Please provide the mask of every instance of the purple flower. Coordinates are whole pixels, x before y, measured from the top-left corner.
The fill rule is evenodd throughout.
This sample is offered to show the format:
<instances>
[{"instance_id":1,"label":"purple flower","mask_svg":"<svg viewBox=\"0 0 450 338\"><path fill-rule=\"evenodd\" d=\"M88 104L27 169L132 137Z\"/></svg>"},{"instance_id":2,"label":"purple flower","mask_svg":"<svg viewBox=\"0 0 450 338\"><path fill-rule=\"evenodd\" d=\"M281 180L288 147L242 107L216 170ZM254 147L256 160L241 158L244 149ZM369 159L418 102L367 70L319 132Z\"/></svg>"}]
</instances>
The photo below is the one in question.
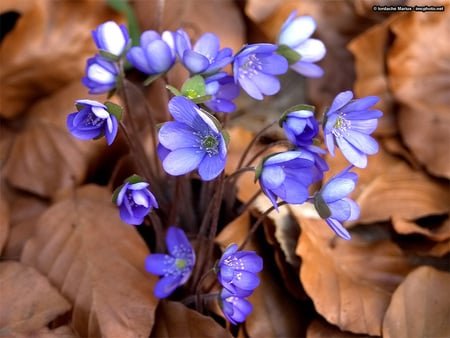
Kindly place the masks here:
<instances>
[{"instance_id":1,"label":"purple flower","mask_svg":"<svg viewBox=\"0 0 450 338\"><path fill-rule=\"evenodd\" d=\"M213 96L210 100L204 103L208 108L215 112L230 113L236 111L236 105L231 101L239 96L240 90L239 86L235 83L233 77L224 73L218 73L205 79L206 90L206 94Z\"/></svg>"},{"instance_id":2,"label":"purple flower","mask_svg":"<svg viewBox=\"0 0 450 338\"><path fill-rule=\"evenodd\" d=\"M185 31L180 28L175 34L175 44L177 53L182 63L189 71L192 75L197 74L214 74L233 61L232 51L231 48L225 48L220 50L220 42L218 36L212 33L205 33L198 39L193 48L192 47L189 37Z\"/></svg>"},{"instance_id":3,"label":"purple flower","mask_svg":"<svg viewBox=\"0 0 450 338\"><path fill-rule=\"evenodd\" d=\"M167 231L166 240L167 249L170 255L154 253L146 257L145 266L148 272L162 277L155 286L154 291L155 296L160 299L168 297L174 290L185 283L189 278L193 267L195 263L195 253L183 230L179 228L171 226Z\"/></svg>"},{"instance_id":4,"label":"purple flower","mask_svg":"<svg viewBox=\"0 0 450 338\"><path fill-rule=\"evenodd\" d=\"M222 172L225 166L227 151L227 145L221 130L214 118L202 110L195 104L188 99L182 96L175 96L168 102L169 110L175 121L168 122L163 125L159 131L158 135L159 141L161 146L158 146L158 154L162 162L164 170L169 174L176 176L185 174L197 168L201 179L207 181L214 179Z\"/></svg>"},{"instance_id":5,"label":"purple flower","mask_svg":"<svg viewBox=\"0 0 450 338\"><path fill-rule=\"evenodd\" d=\"M367 154L370 155L377 153L378 149L378 144L375 139L369 135L376 129L378 121L377 119L382 116L382 112L378 110L370 110L369 108L378 102L378 97L374 96L370 96L352 101L353 95L352 91L346 91L337 95L331 106L326 113L324 127L325 142L330 153L334 157L334 152L335 142L347 160L356 167L363 168L367 166Z\"/></svg>"},{"instance_id":6,"label":"purple flower","mask_svg":"<svg viewBox=\"0 0 450 338\"><path fill-rule=\"evenodd\" d=\"M269 198L276 210L278 210L276 199L280 198L288 203L297 204L302 204L307 200L309 195L308 190L309 185L314 182L314 158L310 152L299 150L293 150L267 156L258 167L256 171L256 177L259 181L262 190Z\"/></svg>"},{"instance_id":7,"label":"purple flower","mask_svg":"<svg viewBox=\"0 0 450 338\"><path fill-rule=\"evenodd\" d=\"M106 138L108 145L111 145L117 135L118 127L118 122L115 116L108 111L107 106L96 101L86 99L84 100L77 100L76 104L78 111L73 113L69 114L66 121L66 125L72 135L77 138L83 140L97 139L104 135Z\"/></svg>"},{"instance_id":8,"label":"purple flower","mask_svg":"<svg viewBox=\"0 0 450 338\"><path fill-rule=\"evenodd\" d=\"M124 52L128 45L129 41L129 37L127 29L124 25L119 25L112 21L108 21L96 27L96 30L92 31L92 35L95 43L100 50L107 52L116 56L120 56Z\"/></svg>"},{"instance_id":9,"label":"purple flower","mask_svg":"<svg viewBox=\"0 0 450 338\"><path fill-rule=\"evenodd\" d=\"M226 289L222 289L220 294L219 303L225 316L231 323L235 325L245 321L247 316L253 311L253 307L251 303L247 299L237 296Z\"/></svg>"},{"instance_id":10,"label":"purple flower","mask_svg":"<svg viewBox=\"0 0 450 338\"><path fill-rule=\"evenodd\" d=\"M239 84L247 93L251 97L258 100L262 100L265 95L274 95L280 90L280 82L274 75L284 74L288 69L288 62L284 57L275 53L278 47L272 44L261 43L257 44L248 45L241 50L235 57L233 68L235 82Z\"/></svg>"},{"instance_id":11,"label":"purple flower","mask_svg":"<svg viewBox=\"0 0 450 338\"><path fill-rule=\"evenodd\" d=\"M138 225L142 224L146 215L154 208L158 208L158 204L153 194L148 189L149 183L141 181L141 179L137 176L134 176L117 189L117 193L114 193L117 197L114 202L118 205L121 219L125 222L132 225Z\"/></svg>"},{"instance_id":12,"label":"purple flower","mask_svg":"<svg viewBox=\"0 0 450 338\"><path fill-rule=\"evenodd\" d=\"M280 123L284 130L286 136L288 140L298 147L308 146L313 144L313 140L317 135L319 131L319 126L317 121L314 115L314 111L306 109L299 108L299 110L290 111L282 116Z\"/></svg>"},{"instance_id":13,"label":"purple flower","mask_svg":"<svg viewBox=\"0 0 450 338\"><path fill-rule=\"evenodd\" d=\"M226 249L217 265L218 274L216 274L221 285L235 295L242 297L250 295L253 290L259 285L259 278L255 275L262 270L263 266L262 258L258 256L255 252L249 251L237 251L238 247L237 244L232 244Z\"/></svg>"},{"instance_id":14,"label":"purple flower","mask_svg":"<svg viewBox=\"0 0 450 338\"><path fill-rule=\"evenodd\" d=\"M82 78L82 82L89 90L89 94L98 94L105 93L112 90L116 88L117 78L119 71L116 63L110 61L106 59L99 55L98 55L87 60L86 72L86 76Z\"/></svg>"},{"instance_id":15,"label":"purple flower","mask_svg":"<svg viewBox=\"0 0 450 338\"><path fill-rule=\"evenodd\" d=\"M142 33L140 37L140 46L132 47L127 54L127 58L133 66L142 72L148 75L158 75L167 72L174 64L176 59L174 47L173 34L168 31L163 32L161 36L157 31L150 30Z\"/></svg>"},{"instance_id":16,"label":"purple flower","mask_svg":"<svg viewBox=\"0 0 450 338\"><path fill-rule=\"evenodd\" d=\"M315 20L309 16L303 16L296 18L297 10L294 10L282 26L281 31L278 37L278 45L286 46L292 49L300 55L300 59L291 64L290 63L290 68L296 72L305 76L314 78L323 76L323 69L314 63L322 59L326 53L326 48L321 40L310 38L316 28Z\"/></svg>"},{"instance_id":17,"label":"purple flower","mask_svg":"<svg viewBox=\"0 0 450 338\"><path fill-rule=\"evenodd\" d=\"M356 173L348 171L354 166L350 166L330 179L314 196L314 205L320 216L325 219L327 223L337 235L348 240L352 238L349 233L340 222L356 220L359 216L359 208L356 202L346 197L349 193L353 191L357 182L358 177Z\"/></svg>"}]
</instances>

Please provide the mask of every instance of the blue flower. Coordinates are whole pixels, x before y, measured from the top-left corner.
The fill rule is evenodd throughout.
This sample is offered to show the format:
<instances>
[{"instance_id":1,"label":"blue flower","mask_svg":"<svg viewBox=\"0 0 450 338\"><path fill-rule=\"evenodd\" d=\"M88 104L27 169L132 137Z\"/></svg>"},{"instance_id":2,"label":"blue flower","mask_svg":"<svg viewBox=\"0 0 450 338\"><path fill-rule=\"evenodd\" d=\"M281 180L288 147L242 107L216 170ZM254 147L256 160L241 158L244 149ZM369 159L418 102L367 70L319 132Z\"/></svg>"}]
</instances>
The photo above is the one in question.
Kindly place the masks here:
<instances>
[{"instance_id":1,"label":"blue flower","mask_svg":"<svg viewBox=\"0 0 450 338\"><path fill-rule=\"evenodd\" d=\"M116 197L114 202L118 205L121 219L125 222L132 225L138 225L142 224L146 215L154 208L158 208L158 204L153 194L148 189L149 183L141 181L137 176L132 176L132 179L130 179L117 189Z\"/></svg>"},{"instance_id":2,"label":"blue flower","mask_svg":"<svg viewBox=\"0 0 450 338\"><path fill-rule=\"evenodd\" d=\"M167 72L174 64L176 60L173 37L172 33L168 31L163 32L161 36L157 31L150 30L142 33L140 37L140 46L132 47L127 54L127 58L133 66L142 72L148 75L158 75Z\"/></svg>"},{"instance_id":3,"label":"blue flower","mask_svg":"<svg viewBox=\"0 0 450 338\"><path fill-rule=\"evenodd\" d=\"M207 181L214 179L222 172L225 166L227 151L227 145L221 130L214 118L207 113L203 111L195 104L185 97L177 96L170 100L168 105L169 110L175 121L166 122L159 131L158 135L159 141L161 146L158 146L158 154L162 162L164 170L169 174L176 176L185 174L197 168L201 179Z\"/></svg>"},{"instance_id":4,"label":"blue flower","mask_svg":"<svg viewBox=\"0 0 450 338\"><path fill-rule=\"evenodd\" d=\"M291 64L290 63L290 68L298 73L311 78L321 77L324 74L322 68L313 63L322 59L326 53L326 48L321 40L310 38L316 28L316 24L314 19L309 16L303 16L296 18L297 12L295 9L290 15L283 25L277 41L278 45L287 46L292 49L300 55L300 59Z\"/></svg>"},{"instance_id":5,"label":"blue flower","mask_svg":"<svg viewBox=\"0 0 450 338\"><path fill-rule=\"evenodd\" d=\"M90 89L89 92L91 94L99 94L108 92L116 88L117 82L117 78L119 71L116 63L110 61L106 59L99 55L98 55L87 60L86 72L86 76L82 78L82 82L86 87Z\"/></svg>"},{"instance_id":6,"label":"blue flower","mask_svg":"<svg viewBox=\"0 0 450 338\"><path fill-rule=\"evenodd\" d=\"M72 135L78 139L85 140L96 139L105 136L108 145L111 145L117 135L118 127L118 122L115 116L109 113L107 109L107 106L96 101L87 99L83 100L77 100L76 104L78 111L70 114L67 116L66 125Z\"/></svg>"},{"instance_id":7,"label":"blue flower","mask_svg":"<svg viewBox=\"0 0 450 338\"><path fill-rule=\"evenodd\" d=\"M214 74L233 61L232 51L231 48L225 48L220 50L220 41L216 34L210 33L205 33L198 39L193 48L192 47L189 37L185 31L180 28L175 34L175 44L177 53L182 63L189 71L192 75L197 74Z\"/></svg>"},{"instance_id":8,"label":"blue flower","mask_svg":"<svg viewBox=\"0 0 450 338\"><path fill-rule=\"evenodd\" d=\"M235 57L233 68L235 82L239 84L250 97L261 101L265 95L274 95L280 90L280 82L274 75L284 74L288 69L288 62L284 57L275 53L278 47L276 45L264 43L246 45Z\"/></svg>"},{"instance_id":9,"label":"blue flower","mask_svg":"<svg viewBox=\"0 0 450 338\"><path fill-rule=\"evenodd\" d=\"M246 299L242 297L237 296L226 289L222 289L222 290L219 296L219 303L226 318L228 320L233 324L241 323L245 321L247 316L253 311L253 307L251 303Z\"/></svg>"},{"instance_id":10,"label":"blue flower","mask_svg":"<svg viewBox=\"0 0 450 338\"><path fill-rule=\"evenodd\" d=\"M377 128L378 118L382 116L382 112L378 110L370 110L369 108L378 102L378 97L374 96L370 96L352 101L353 95L352 91L346 91L337 95L331 106L326 113L324 127L325 142L330 153L334 157L335 142L344 156L350 163L357 167L362 168L367 166L367 155L371 155L377 153L378 149L378 144L376 140L369 135Z\"/></svg>"},{"instance_id":11,"label":"blue flower","mask_svg":"<svg viewBox=\"0 0 450 338\"><path fill-rule=\"evenodd\" d=\"M283 115L280 122L284 130L286 136L288 140L298 147L302 147L312 145L314 139L318 134L319 130L319 126L317 121L314 115L314 111L306 109L301 109L289 112Z\"/></svg>"},{"instance_id":12,"label":"blue flower","mask_svg":"<svg viewBox=\"0 0 450 338\"><path fill-rule=\"evenodd\" d=\"M108 21L96 27L96 30L92 31L92 35L95 43L100 50L104 51L116 56L120 56L126 49L128 45L129 41L129 37L127 29L124 25L119 25L112 21Z\"/></svg>"},{"instance_id":13,"label":"blue flower","mask_svg":"<svg viewBox=\"0 0 450 338\"><path fill-rule=\"evenodd\" d=\"M167 249L170 255L156 253L148 256L145 262L145 267L148 272L162 277L155 286L154 291L155 296L160 299L168 297L174 290L185 283L189 279L193 267L195 263L195 253L183 230L179 228L171 226L167 231L166 240Z\"/></svg>"},{"instance_id":14,"label":"blue flower","mask_svg":"<svg viewBox=\"0 0 450 338\"><path fill-rule=\"evenodd\" d=\"M256 171L256 179L258 179L262 190L269 198L276 210L278 210L276 199L280 198L288 203L297 204L302 204L307 200L309 195L308 190L309 185L314 182L314 158L310 152L299 150L294 150L270 155L263 159Z\"/></svg>"},{"instance_id":15,"label":"blue flower","mask_svg":"<svg viewBox=\"0 0 450 338\"><path fill-rule=\"evenodd\" d=\"M223 287L235 295L239 295L241 297L250 295L253 290L258 286L260 281L256 274L262 270L263 266L262 258L252 251L237 251L238 247L237 244L232 244L226 249L218 263L216 268L218 272L217 276L220 283Z\"/></svg>"},{"instance_id":16,"label":"blue flower","mask_svg":"<svg viewBox=\"0 0 450 338\"><path fill-rule=\"evenodd\" d=\"M239 86L235 83L233 77L222 72L211 76L205 79L206 90L206 94L212 96L210 100L204 103L208 108L215 112L230 113L236 111L236 106L232 101L239 96L240 90Z\"/></svg>"},{"instance_id":17,"label":"blue flower","mask_svg":"<svg viewBox=\"0 0 450 338\"><path fill-rule=\"evenodd\" d=\"M358 178L357 174L349 171L353 166L350 166L330 179L314 196L314 205L320 216L325 219L327 223L337 235L348 240L352 238L349 233L340 222L356 220L359 216L359 207L356 202L346 197L350 193L353 191L357 182Z\"/></svg>"}]
</instances>

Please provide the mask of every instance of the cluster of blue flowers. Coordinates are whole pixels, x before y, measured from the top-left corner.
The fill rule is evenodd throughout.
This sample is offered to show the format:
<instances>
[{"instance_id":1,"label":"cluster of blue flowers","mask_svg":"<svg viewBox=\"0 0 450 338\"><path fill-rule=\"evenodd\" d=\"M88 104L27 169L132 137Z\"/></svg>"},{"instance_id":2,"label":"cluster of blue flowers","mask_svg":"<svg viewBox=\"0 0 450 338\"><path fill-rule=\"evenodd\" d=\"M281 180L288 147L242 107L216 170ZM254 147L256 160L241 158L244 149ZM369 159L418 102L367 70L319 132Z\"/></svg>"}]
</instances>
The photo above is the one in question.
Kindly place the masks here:
<instances>
[{"instance_id":1,"label":"cluster of blue flowers","mask_svg":"<svg viewBox=\"0 0 450 338\"><path fill-rule=\"evenodd\" d=\"M242 89L251 97L259 101L280 91L280 82L277 77L290 69L306 77L321 77L324 71L315 63L325 57L326 49L322 41L311 38L316 28L314 18L307 16L298 17L294 10L281 28L276 44L260 43L246 45L234 55L230 48L220 48L219 38L213 33L205 33L193 44L184 30L158 32L151 30L142 32L138 46L131 47L131 41L126 27L108 20L91 33L99 53L87 61L86 72L82 82L92 94L114 93L122 90L124 85L124 63L128 62L137 70L149 76L146 85L169 71L178 62L188 70L190 76L180 90L167 86L174 95L168 103L168 109L173 119L160 125L157 132L158 139L157 154L166 173L175 177L196 171L202 181L212 181L222 174L225 167L229 137L215 113L233 113L236 109L235 101ZM265 156L254 170L256 180L277 211L280 202L293 204L312 203L320 216L339 237L349 240L351 235L341 222L356 220L359 215L359 206L347 196L354 190L358 177L351 169L355 167L363 168L367 166L367 156L378 152L378 144L370 135L376 128L382 112L371 108L379 99L374 96L354 100L352 91L346 91L337 95L324 115L322 124L316 119L314 107L307 105L298 105L285 111L278 122L290 144L287 150ZM262 258L252 251L238 251L238 246L234 244L226 249L214 269L221 287L219 302L226 318L233 324L242 323L253 310L248 298L259 283L257 275L263 268ZM183 229L171 226L167 228L166 243L168 254L155 253L148 256L145 265L148 272L162 277L153 291L158 298L166 298L189 279L196 260L195 253ZM102 103L92 100L76 100L77 111L67 115L67 127L74 137L84 140L97 139L104 136L108 145L112 144L118 133L123 108L111 102ZM140 225L151 211L159 208L157 200L149 189L149 183L137 175L132 175L113 193L113 202L118 206L121 219L130 225ZM312 184L322 181L324 174L329 168L323 156L328 153L334 156L337 146L349 163L348 167L328 180L320 189L311 195L310 190ZM320 126L322 129L326 147L319 147ZM232 73L225 71L228 66Z\"/></svg>"}]
</instances>

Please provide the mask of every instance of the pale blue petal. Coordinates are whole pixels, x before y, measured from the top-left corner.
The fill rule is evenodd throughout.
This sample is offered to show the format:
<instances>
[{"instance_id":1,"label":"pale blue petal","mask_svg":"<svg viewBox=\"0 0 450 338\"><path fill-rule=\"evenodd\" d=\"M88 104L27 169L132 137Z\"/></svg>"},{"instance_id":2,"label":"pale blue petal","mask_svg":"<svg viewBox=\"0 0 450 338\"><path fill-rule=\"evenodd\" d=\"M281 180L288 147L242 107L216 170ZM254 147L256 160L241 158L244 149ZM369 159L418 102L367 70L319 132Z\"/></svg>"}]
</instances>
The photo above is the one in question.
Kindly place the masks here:
<instances>
[{"instance_id":1,"label":"pale blue petal","mask_svg":"<svg viewBox=\"0 0 450 338\"><path fill-rule=\"evenodd\" d=\"M261 184L263 185L267 188L272 190L275 188L279 187L284 182L285 178L285 174L283 170L280 166L270 165L271 166L264 165L263 168L260 178Z\"/></svg>"},{"instance_id":2,"label":"pale blue petal","mask_svg":"<svg viewBox=\"0 0 450 338\"><path fill-rule=\"evenodd\" d=\"M356 185L354 181L350 179L340 178L335 178L327 182L321 191L321 196L327 203L336 201L346 196L353 191Z\"/></svg>"},{"instance_id":3,"label":"pale blue petal","mask_svg":"<svg viewBox=\"0 0 450 338\"><path fill-rule=\"evenodd\" d=\"M166 271L172 270L174 267L175 259L169 256L164 254L154 253L146 257L145 264L145 268L147 272L160 276L162 276L168 272Z\"/></svg>"},{"instance_id":4,"label":"pale blue petal","mask_svg":"<svg viewBox=\"0 0 450 338\"><path fill-rule=\"evenodd\" d=\"M336 138L336 142L339 148L344 156L350 163L359 168L365 168L367 165L367 156L359 150L353 146L347 141L344 138L340 137Z\"/></svg>"},{"instance_id":5,"label":"pale blue petal","mask_svg":"<svg viewBox=\"0 0 450 338\"><path fill-rule=\"evenodd\" d=\"M174 150L180 148L200 148L199 137L193 133L196 132L189 126L184 123L175 121L171 121L164 124L159 131L158 136L159 142L166 148L170 150Z\"/></svg>"},{"instance_id":6,"label":"pale blue petal","mask_svg":"<svg viewBox=\"0 0 450 338\"><path fill-rule=\"evenodd\" d=\"M363 153L371 155L377 153L378 151L378 144L376 140L372 137L369 135L352 130L346 135L345 134L345 139L356 148L363 152Z\"/></svg>"},{"instance_id":7,"label":"pale blue petal","mask_svg":"<svg viewBox=\"0 0 450 338\"><path fill-rule=\"evenodd\" d=\"M290 65L290 68L296 72L304 76L312 78L316 78L321 77L324 73L323 69L319 66L318 65L300 60L294 64Z\"/></svg>"},{"instance_id":8,"label":"pale blue petal","mask_svg":"<svg viewBox=\"0 0 450 338\"><path fill-rule=\"evenodd\" d=\"M279 80L275 77L274 76L265 74L261 72L257 72L253 77L252 80L256 85L261 93L265 95L273 95L277 93L280 89L280 84Z\"/></svg>"},{"instance_id":9,"label":"pale blue petal","mask_svg":"<svg viewBox=\"0 0 450 338\"><path fill-rule=\"evenodd\" d=\"M302 16L293 20L287 25L285 26L280 35L278 41L279 44L283 44L288 46L294 48L298 45L303 41L307 39L312 35L316 28L316 24L314 19L309 16Z\"/></svg>"},{"instance_id":10,"label":"pale blue petal","mask_svg":"<svg viewBox=\"0 0 450 338\"><path fill-rule=\"evenodd\" d=\"M308 62L316 62L320 60L325 56L326 52L326 48L322 41L317 39L308 39L302 43L295 49L301 56L301 61Z\"/></svg>"},{"instance_id":11,"label":"pale blue petal","mask_svg":"<svg viewBox=\"0 0 450 338\"><path fill-rule=\"evenodd\" d=\"M337 235L344 239L349 240L351 239L351 235L350 234L346 228L344 228L342 224L336 220L332 218L328 218L327 217L326 222Z\"/></svg>"},{"instance_id":12,"label":"pale blue petal","mask_svg":"<svg viewBox=\"0 0 450 338\"><path fill-rule=\"evenodd\" d=\"M197 168L200 163L206 154L203 152L194 148L181 148L173 151L168 154L165 158L163 162L163 167L166 172L171 175L177 176L182 175L188 173Z\"/></svg>"},{"instance_id":13,"label":"pale blue petal","mask_svg":"<svg viewBox=\"0 0 450 338\"><path fill-rule=\"evenodd\" d=\"M182 229L172 226L170 226L167 232L166 239L166 243L169 253L173 256L177 258L185 259L192 254L192 248L190 243L186 235ZM182 251L179 249L182 248Z\"/></svg>"},{"instance_id":14,"label":"pale blue petal","mask_svg":"<svg viewBox=\"0 0 450 338\"><path fill-rule=\"evenodd\" d=\"M345 91L338 94L333 101L333 102L328 111L327 114L330 113L335 112L340 109L344 106L349 102L350 102L353 97L353 92L351 91Z\"/></svg>"},{"instance_id":15,"label":"pale blue petal","mask_svg":"<svg viewBox=\"0 0 450 338\"><path fill-rule=\"evenodd\" d=\"M162 299L167 297L175 291L175 289L179 287L181 280L182 276L180 275L169 275L169 276L161 278L156 284L154 288L154 293L157 298Z\"/></svg>"},{"instance_id":16,"label":"pale blue petal","mask_svg":"<svg viewBox=\"0 0 450 338\"><path fill-rule=\"evenodd\" d=\"M220 46L220 42L218 37L215 34L211 33L205 33L198 39L193 48L194 51L203 55L209 59L214 59L216 56Z\"/></svg>"},{"instance_id":17,"label":"pale blue petal","mask_svg":"<svg viewBox=\"0 0 450 338\"><path fill-rule=\"evenodd\" d=\"M224 169L226 163L225 158L221 158L221 157L216 155L214 156L205 155L198 167L198 172L202 180L209 181L217 177Z\"/></svg>"}]
</instances>

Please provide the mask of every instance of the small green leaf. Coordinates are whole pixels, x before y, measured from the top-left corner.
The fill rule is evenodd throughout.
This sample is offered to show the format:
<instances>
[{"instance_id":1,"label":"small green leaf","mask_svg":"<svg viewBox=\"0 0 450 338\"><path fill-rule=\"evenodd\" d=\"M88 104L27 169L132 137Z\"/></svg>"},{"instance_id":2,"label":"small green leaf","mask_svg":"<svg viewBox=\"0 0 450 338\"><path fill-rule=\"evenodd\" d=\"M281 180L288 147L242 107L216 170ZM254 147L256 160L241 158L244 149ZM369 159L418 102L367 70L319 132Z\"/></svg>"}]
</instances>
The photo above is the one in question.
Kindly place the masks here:
<instances>
[{"instance_id":1,"label":"small green leaf","mask_svg":"<svg viewBox=\"0 0 450 338\"><path fill-rule=\"evenodd\" d=\"M279 45L277 52L279 54L283 56L288 60L289 64L293 64L300 60L301 58L301 54L298 53L298 52L286 45Z\"/></svg>"},{"instance_id":2,"label":"small green leaf","mask_svg":"<svg viewBox=\"0 0 450 338\"><path fill-rule=\"evenodd\" d=\"M168 89L173 95L177 96L181 96L181 92L178 89L171 85L166 85L166 89Z\"/></svg>"},{"instance_id":3,"label":"small green leaf","mask_svg":"<svg viewBox=\"0 0 450 338\"><path fill-rule=\"evenodd\" d=\"M325 219L331 216L331 212L327 204L324 200L320 193L317 193L314 198L314 204L317 211L319 215L322 219Z\"/></svg>"},{"instance_id":4,"label":"small green leaf","mask_svg":"<svg viewBox=\"0 0 450 338\"><path fill-rule=\"evenodd\" d=\"M199 75L195 75L195 76L188 78L183 85L181 89L181 91L182 95L192 100L196 98L202 97L206 95L206 89L205 82L203 77Z\"/></svg>"},{"instance_id":5,"label":"small green leaf","mask_svg":"<svg viewBox=\"0 0 450 338\"><path fill-rule=\"evenodd\" d=\"M117 62L120 58L120 57L107 51L103 50L99 50L99 54L104 58L113 62Z\"/></svg>"},{"instance_id":6,"label":"small green leaf","mask_svg":"<svg viewBox=\"0 0 450 338\"><path fill-rule=\"evenodd\" d=\"M104 103L107 108L107 110L111 115L115 116L118 121L120 121L122 117L122 113L123 109L122 107L110 101L108 101Z\"/></svg>"},{"instance_id":7,"label":"small green leaf","mask_svg":"<svg viewBox=\"0 0 450 338\"><path fill-rule=\"evenodd\" d=\"M122 184L121 186L120 186L114 190L112 197L112 201L115 205L116 204L118 196L119 193L123 186Z\"/></svg>"},{"instance_id":8,"label":"small green leaf","mask_svg":"<svg viewBox=\"0 0 450 338\"><path fill-rule=\"evenodd\" d=\"M278 152L266 156L259 162L255 169L255 175L254 182L255 182L260 178L262 171L264 162L271 157L281 153L282 152Z\"/></svg>"}]
</instances>

